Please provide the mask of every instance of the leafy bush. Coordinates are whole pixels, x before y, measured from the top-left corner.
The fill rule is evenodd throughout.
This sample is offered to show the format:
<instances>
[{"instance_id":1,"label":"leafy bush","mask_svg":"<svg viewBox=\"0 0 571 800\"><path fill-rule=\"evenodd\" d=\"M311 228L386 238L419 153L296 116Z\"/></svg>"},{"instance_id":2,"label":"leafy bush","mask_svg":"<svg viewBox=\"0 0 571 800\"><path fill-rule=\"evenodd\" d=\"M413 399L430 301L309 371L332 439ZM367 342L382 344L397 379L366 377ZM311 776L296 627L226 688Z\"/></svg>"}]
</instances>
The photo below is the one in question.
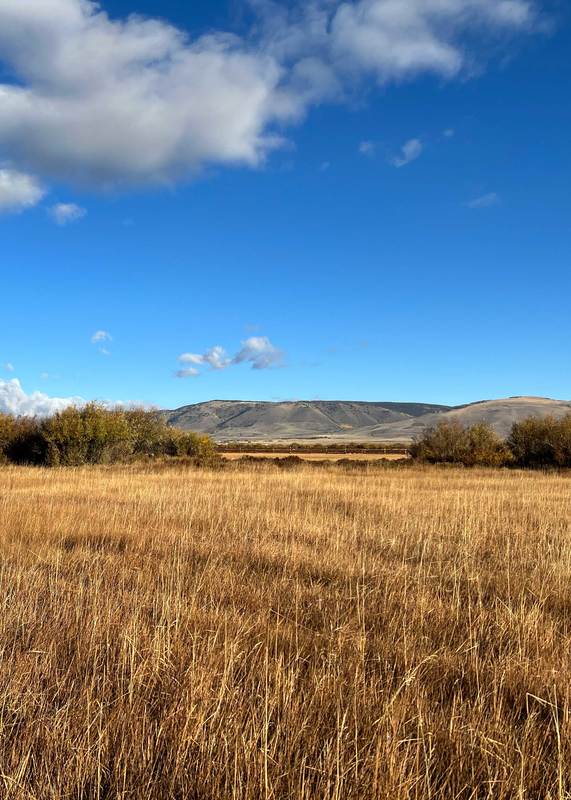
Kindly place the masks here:
<instances>
[{"instance_id":1,"label":"leafy bush","mask_svg":"<svg viewBox=\"0 0 571 800\"><path fill-rule=\"evenodd\" d=\"M47 462L49 466L78 466L84 464L94 464L111 463L125 459L132 451L130 428L124 412L108 410L94 404L90 404L80 409L71 407L46 420L41 427L46 444Z\"/></svg>"},{"instance_id":2,"label":"leafy bush","mask_svg":"<svg viewBox=\"0 0 571 800\"><path fill-rule=\"evenodd\" d=\"M468 428L467 433L468 444L466 460L465 461L466 466L485 466L496 467L508 465L512 460L512 455L505 441L503 441L487 423L479 423Z\"/></svg>"},{"instance_id":3,"label":"leafy bush","mask_svg":"<svg viewBox=\"0 0 571 800\"><path fill-rule=\"evenodd\" d=\"M458 422L441 422L425 431L412 445L411 452L413 458L431 463L463 463L468 450L467 430Z\"/></svg>"},{"instance_id":4,"label":"leafy bush","mask_svg":"<svg viewBox=\"0 0 571 800\"><path fill-rule=\"evenodd\" d=\"M462 464L466 466L502 466L510 462L511 455L507 446L493 430L490 426L484 423L480 423L468 428L457 422L448 422L442 421L432 428L428 429L412 446L411 451L413 458L431 463L447 463Z\"/></svg>"},{"instance_id":5,"label":"leafy bush","mask_svg":"<svg viewBox=\"0 0 571 800\"><path fill-rule=\"evenodd\" d=\"M5 414L0 414L0 463L4 462L8 460L8 451L14 438L16 422L14 418Z\"/></svg>"},{"instance_id":6,"label":"leafy bush","mask_svg":"<svg viewBox=\"0 0 571 800\"><path fill-rule=\"evenodd\" d=\"M171 444L174 434L174 430L168 427L159 412L135 408L122 412L128 426L130 447L133 457L145 456L176 455L172 450Z\"/></svg>"},{"instance_id":7,"label":"leafy bush","mask_svg":"<svg viewBox=\"0 0 571 800\"><path fill-rule=\"evenodd\" d=\"M173 455L190 457L205 463L213 461L217 456L217 451L216 446L211 438L206 435L189 432L172 431L173 439L173 445L176 451Z\"/></svg>"},{"instance_id":8,"label":"leafy bush","mask_svg":"<svg viewBox=\"0 0 571 800\"><path fill-rule=\"evenodd\" d=\"M531 417L519 423L514 424L508 442L515 461L518 465L526 467L545 467L549 466L564 467L571 467L571 413L559 420L553 417L539 418Z\"/></svg>"},{"instance_id":9,"label":"leafy bush","mask_svg":"<svg viewBox=\"0 0 571 800\"><path fill-rule=\"evenodd\" d=\"M71 407L44 420L16 419L8 415L0 415L0 462L36 464L51 466L78 466L86 464L109 464L142 458L165 457L190 457L196 462L202 464L212 463L218 457L215 445L208 436L185 432L170 428L158 412L135 409L126 410L120 409L110 410L93 403L81 408Z\"/></svg>"}]
</instances>

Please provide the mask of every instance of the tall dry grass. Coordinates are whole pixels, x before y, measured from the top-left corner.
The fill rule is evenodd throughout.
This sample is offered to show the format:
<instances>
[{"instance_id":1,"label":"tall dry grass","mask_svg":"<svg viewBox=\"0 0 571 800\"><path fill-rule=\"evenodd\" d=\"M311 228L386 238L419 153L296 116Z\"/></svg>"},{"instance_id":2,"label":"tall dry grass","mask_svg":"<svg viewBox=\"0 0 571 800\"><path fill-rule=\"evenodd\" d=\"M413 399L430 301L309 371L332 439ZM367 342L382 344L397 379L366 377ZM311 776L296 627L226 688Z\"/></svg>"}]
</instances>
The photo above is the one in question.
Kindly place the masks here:
<instances>
[{"instance_id":1,"label":"tall dry grass","mask_svg":"<svg viewBox=\"0 0 571 800\"><path fill-rule=\"evenodd\" d=\"M418 800L442 798L558 799L570 796L571 478L564 476L507 472L426 469L346 471L306 467L286 472L268 466L218 471L113 469L43 470L8 468L0 469L0 727L0 796L6 800L94 799L203 800L308 798Z\"/></svg>"}]
</instances>

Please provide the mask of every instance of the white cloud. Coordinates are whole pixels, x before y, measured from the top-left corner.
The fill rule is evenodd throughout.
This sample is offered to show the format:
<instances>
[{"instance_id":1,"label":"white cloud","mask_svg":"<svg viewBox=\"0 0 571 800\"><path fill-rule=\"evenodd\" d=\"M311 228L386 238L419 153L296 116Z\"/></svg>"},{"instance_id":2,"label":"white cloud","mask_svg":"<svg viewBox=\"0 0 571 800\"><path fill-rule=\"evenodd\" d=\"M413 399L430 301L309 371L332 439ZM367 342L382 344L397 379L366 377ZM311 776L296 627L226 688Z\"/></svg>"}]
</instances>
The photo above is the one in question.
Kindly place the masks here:
<instances>
[{"instance_id":1,"label":"white cloud","mask_svg":"<svg viewBox=\"0 0 571 800\"><path fill-rule=\"evenodd\" d=\"M403 167L415 160L423 153L423 145L421 141L415 138L408 141L402 146L400 154L394 157L390 160L390 163L397 168Z\"/></svg>"},{"instance_id":2,"label":"white cloud","mask_svg":"<svg viewBox=\"0 0 571 800\"><path fill-rule=\"evenodd\" d=\"M3 365L3 369L7 372L12 373L16 370L15 369L14 365L10 362L5 362Z\"/></svg>"},{"instance_id":3,"label":"white cloud","mask_svg":"<svg viewBox=\"0 0 571 800\"><path fill-rule=\"evenodd\" d=\"M32 176L16 170L7 168L0 168L0 213L11 212L19 212L36 206L45 195L45 191L37 179ZM0 117L1 115L2 92L0 85Z\"/></svg>"},{"instance_id":4,"label":"white cloud","mask_svg":"<svg viewBox=\"0 0 571 800\"><path fill-rule=\"evenodd\" d=\"M190 353L184 353L177 358L181 364L195 366L186 366L175 373L176 377L182 378L195 377L199 375L201 371L196 367L207 366L214 370L223 370L244 363L251 363L252 369L260 370L279 365L283 359L283 352L274 346L267 337L252 337L242 342L241 350L232 357L229 356L224 348L220 346L216 346L202 354Z\"/></svg>"},{"instance_id":5,"label":"white cloud","mask_svg":"<svg viewBox=\"0 0 571 800\"><path fill-rule=\"evenodd\" d=\"M205 365L209 365L212 369L219 370L224 369L231 365L232 359L228 357L223 347L219 346L215 346L202 355L198 354L188 353L183 354L179 357L179 361L186 364Z\"/></svg>"},{"instance_id":6,"label":"white cloud","mask_svg":"<svg viewBox=\"0 0 571 800\"><path fill-rule=\"evenodd\" d=\"M308 0L281 5L271 0L254 0L258 18L245 38L217 31L194 39L163 21L135 16L112 20L94 0L0 0L0 60L9 79L0 84L0 150L27 179L27 191L21 188L16 202L6 188L0 190L8 199L8 207L17 209L38 203L43 190L31 175L101 187L169 182L186 178L209 164L257 166L282 142L282 125L300 120L311 105L328 100L339 100L364 78L382 84L401 81L425 72L449 79L471 69L474 53L467 49L506 31L533 31L536 19L532 0L357 0L351 3L334 0Z\"/></svg>"},{"instance_id":7,"label":"white cloud","mask_svg":"<svg viewBox=\"0 0 571 800\"><path fill-rule=\"evenodd\" d=\"M80 405L85 402L79 397L63 398L51 397L41 392L35 392L28 394L23 390L18 379L14 379L7 381L0 379L0 412L12 414L18 416L34 416L43 417L59 412L72 405Z\"/></svg>"},{"instance_id":8,"label":"white cloud","mask_svg":"<svg viewBox=\"0 0 571 800\"><path fill-rule=\"evenodd\" d=\"M278 365L283 359L283 352L274 346L267 337L251 337L242 343L242 348L234 358L232 363L236 364L245 363L251 363L253 369L259 370Z\"/></svg>"},{"instance_id":9,"label":"white cloud","mask_svg":"<svg viewBox=\"0 0 571 800\"><path fill-rule=\"evenodd\" d=\"M470 201L466 204L469 208L474 209L478 209L490 207L498 204L500 200L499 196L496 192L492 192L479 197L474 199Z\"/></svg>"},{"instance_id":10,"label":"white cloud","mask_svg":"<svg viewBox=\"0 0 571 800\"><path fill-rule=\"evenodd\" d=\"M91 338L91 344L98 344L107 342L111 342L113 338L109 332L105 330L97 330Z\"/></svg>"},{"instance_id":11,"label":"white cloud","mask_svg":"<svg viewBox=\"0 0 571 800\"><path fill-rule=\"evenodd\" d=\"M198 364L200 365L204 363L205 357L202 355L190 353L183 353L178 359L181 363Z\"/></svg>"},{"instance_id":12,"label":"white cloud","mask_svg":"<svg viewBox=\"0 0 571 800\"><path fill-rule=\"evenodd\" d=\"M432 73L449 79L470 67L472 55L467 48L466 34L488 38L500 33L533 29L537 18L532 0L357 0L351 3L337 0L307 0L302 4L292 3L289 13L270 0L256 0L255 5L265 11L267 37L273 52L278 58L291 60L309 58L331 72L339 84L363 75L369 75L380 84L411 78L420 73Z\"/></svg>"},{"instance_id":13,"label":"white cloud","mask_svg":"<svg viewBox=\"0 0 571 800\"><path fill-rule=\"evenodd\" d=\"M257 165L281 140L270 128L275 121L293 119L302 111L297 99L280 91L282 69L273 58L231 35L216 32L190 42L182 32L160 20L132 16L123 20L113 20L92 0L2 0L0 7L0 58L18 80L0 85L0 149L41 174L102 186L170 181L212 162Z\"/></svg>"},{"instance_id":14,"label":"white cloud","mask_svg":"<svg viewBox=\"0 0 571 800\"><path fill-rule=\"evenodd\" d=\"M74 203L60 203L51 207L49 210L50 215L56 224L62 227L79 220L83 218L87 215L87 210Z\"/></svg>"},{"instance_id":15,"label":"white cloud","mask_svg":"<svg viewBox=\"0 0 571 800\"><path fill-rule=\"evenodd\" d=\"M359 146L359 151L361 155L370 156L374 156L376 149L376 144L371 141L362 141Z\"/></svg>"}]
</instances>

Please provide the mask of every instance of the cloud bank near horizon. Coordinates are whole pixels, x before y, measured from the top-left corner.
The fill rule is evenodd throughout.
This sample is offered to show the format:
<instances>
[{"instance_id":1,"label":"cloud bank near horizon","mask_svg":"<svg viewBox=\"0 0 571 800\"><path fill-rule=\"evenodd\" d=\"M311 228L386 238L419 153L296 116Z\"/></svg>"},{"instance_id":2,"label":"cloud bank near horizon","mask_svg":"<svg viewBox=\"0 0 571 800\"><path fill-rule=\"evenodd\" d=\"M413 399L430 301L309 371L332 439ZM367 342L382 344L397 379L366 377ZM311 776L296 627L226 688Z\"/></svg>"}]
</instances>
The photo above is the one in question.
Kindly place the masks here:
<instances>
[{"instance_id":1,"label":"cloud bank near horizon","mask_svg":"<svg viewBox=\"0 0 571 800\"><path fill-rule=\"evenodd\" d=\"M4 78L0 85L0 154L0 210L23 210L39 203L44 195L44 182L76 183L94 189L156 185L188 178L210 165L257 167L284 142L284 128L301 121L313 105L325 102L341 102L362 85L398 83L427 73L448 80L468 74L491 39L540 29L542 20L533 0L313 0L284 4L270 0L251 0L257 22L245 38L218 30L194 39L165 21L133 15L122 19L111 19L102 5L91 0L2 0L0 7L0 64Z\"/></svg>"},{"instance_id":2,"label":"cloud bank near horizon","mask_svg":"<svg viewBox=\"0 0 571 800\"><path fill-rule=\"evenodd\" d=\"M18 379L14 378L9 380L0 379L0 412L16 416L45 417L54 414L74 405L84 405L86 401L79 397L60 398L51 396L38 391L27 394L22 387Z\"/></svg>"},{"instance_id":3,"label":"cloud bank near horizon","mask_svg":"<svg viewBox=\"0 0 571 800\"><path fill-rule=\"evenodd\" d=\"M55 397L39 391L28 393L24 390L19 379L15 378L5 380L0 378L0 413L7 414L18 417L49 417L72 406L83 407L91 402L108 409L121 409L142 408L148 410L158 408L154 405L143 401L116 401L96 399L91 401L79 396L67 397ZM48 378L49 374L43 373L42 378Z\"/></svg>"}]
</instances>

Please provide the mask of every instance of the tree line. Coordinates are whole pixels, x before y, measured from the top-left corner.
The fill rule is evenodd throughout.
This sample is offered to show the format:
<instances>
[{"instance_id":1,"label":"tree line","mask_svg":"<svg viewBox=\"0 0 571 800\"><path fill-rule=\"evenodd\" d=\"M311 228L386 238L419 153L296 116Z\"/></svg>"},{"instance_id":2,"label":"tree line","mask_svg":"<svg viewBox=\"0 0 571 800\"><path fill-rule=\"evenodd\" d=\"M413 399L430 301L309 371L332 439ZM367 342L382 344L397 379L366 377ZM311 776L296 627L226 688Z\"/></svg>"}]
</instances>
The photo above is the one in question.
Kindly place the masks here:
<instances>
[{"instance_id":1,"label":"tree line","mask_svg":"<svg viewBox=\"0 0 571 800\"><path fill-rule=\"evenodd\" d=\"M80 408L70 407L45 419L29 418L0 414L0 463L6 463L48 466L79 466L89 464L111 464L158 457L187 457L201 463L207 463L216 458L216 446L209 436L186 432L169 427L159 412L140 409L110 409L92 403Z\"/></svg>"},{"instance_id":2,"label":"tree line","mask_svg":"<svg viewBox=\"0 0 571 800\"><path fill-rule=\"evenodd\" d=\"M468 466L516 466L528 468L571 468L571 413L560 419L550 416L544 418L530 417L513 425L510 434L506 440L499 437L489 424L480 423L467 427L457 422L443 421L425 432L411 447L411 454L416 460L432 463L453 463Z\"/></svg>"},{"instance_id":3,"label":"tree line","mask_svg":"<svg viewBox=\"0 0 571 800\"><path fill-rule=\"evenodd\" d=\"M160 412L141 409L110 409L92 403L80 408L70 407L45 419L29 418L0 414L0 463L24 464L55 467L121 463L142 459L186 457L200 464L212 464L217 457L217 447L210 437L169 427ZM462 464L466 466L514 466L534 468L571 468L571 414L560 419L531 417L514 424L507 439L501 439L487 423L480 423L467 427L457 422L443 421L423 433L410 448L411 457L420 462Z\"/></svg>"}]
</instances>

